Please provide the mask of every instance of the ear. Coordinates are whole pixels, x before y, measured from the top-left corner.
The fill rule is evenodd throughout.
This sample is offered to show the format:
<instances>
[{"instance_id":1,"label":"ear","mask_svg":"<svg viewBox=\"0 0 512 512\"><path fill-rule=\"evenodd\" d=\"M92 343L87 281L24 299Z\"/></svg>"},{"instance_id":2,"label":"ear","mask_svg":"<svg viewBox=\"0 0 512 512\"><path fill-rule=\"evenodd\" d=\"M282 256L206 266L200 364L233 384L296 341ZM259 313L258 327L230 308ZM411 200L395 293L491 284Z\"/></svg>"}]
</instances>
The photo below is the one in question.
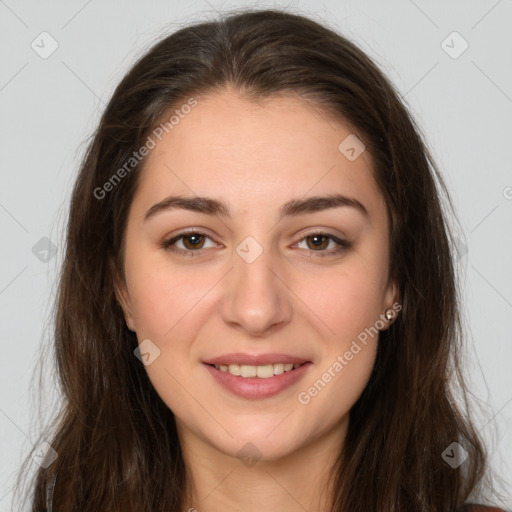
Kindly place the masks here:
<instances>
[{"instance_id":1,"label":"ear","mask_svg":"<svg viewBox=\"0 0 512 512\"><path fill-rule=\"evenodd\" d=\"M401 299L397 284L395 280L390 280L385 294L383 311L381 315L381 319L385 322L385 326L382 330L387 330L391 324L395 321L398 315L402 308ZM392 312L393 316L389 319L384 314L389 310Z\"/></svg>"},{"instance_id":2,"label":"ear","mask_svg":"<svg viewBox=\"0 0 512 512\"><path fill-rule=\"evenodd\" d=\"M131 303L129 295L126 284L119 274L116 268L113 272L114 290L116 298L120 305L123 311L126 323L129 329L134 332L136 331L135 321L134 320Z\"/></svg>"}]
</instances>

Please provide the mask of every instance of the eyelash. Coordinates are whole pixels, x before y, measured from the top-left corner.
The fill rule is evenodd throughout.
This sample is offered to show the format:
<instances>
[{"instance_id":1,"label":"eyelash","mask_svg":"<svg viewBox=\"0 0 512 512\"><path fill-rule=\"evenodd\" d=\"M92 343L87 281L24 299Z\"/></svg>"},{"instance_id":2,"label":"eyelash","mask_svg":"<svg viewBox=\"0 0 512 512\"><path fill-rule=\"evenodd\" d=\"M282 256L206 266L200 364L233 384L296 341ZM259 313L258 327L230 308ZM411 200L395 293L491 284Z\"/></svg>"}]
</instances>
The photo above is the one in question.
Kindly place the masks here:
<instances>
[{"instance_id":1,"label":"eyelash","mask_svg":"<svg viewBox=\"0 0 512 512\"><path fill-rule=\"evenodd\" d=\"M340 239L330 234L318 231L316 232L309 233L299 240L297 244L310 237L320 236L336 242L337 246L334 250L328 251L323 250L319 251L310 250L310 252L315 253L315 256L324 257L336 255L350 248L352 244L345 240ZM163 249L168 250L182 254L186 256L194 257L200 255L200 249L196 250L184 250L176 247L172 248L170 247L179 240L186 237L188 235L199 235L211 239L207 234L197 230L188 230L180 233L171 239L164 241L161 245Z\"/></svg>"}]
</instances>

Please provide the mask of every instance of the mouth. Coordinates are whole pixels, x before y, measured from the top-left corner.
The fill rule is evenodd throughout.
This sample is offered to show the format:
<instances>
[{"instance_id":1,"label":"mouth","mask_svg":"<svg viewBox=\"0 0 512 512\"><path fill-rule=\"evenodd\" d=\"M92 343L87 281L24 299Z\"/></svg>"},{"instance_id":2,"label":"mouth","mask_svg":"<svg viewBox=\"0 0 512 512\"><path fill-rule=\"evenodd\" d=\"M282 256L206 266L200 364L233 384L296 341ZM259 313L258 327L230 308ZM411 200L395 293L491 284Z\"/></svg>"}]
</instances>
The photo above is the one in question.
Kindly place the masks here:
<instances>
[{"instance_id":1,"label":"mouth","mask_svg":"<svg viewBox=\"0 0 512 512\"><path fill-rule=\"evenodd\" d=\"M271 363L260 365L242 365L234 363L226 364L202 363L216 382L223 389L237 396L245 399L254 400L269 398L284 392L287 388L292 389L294 385L304 378L312 364L309 360L301 363Z\"/></svg>"}]
</instances>

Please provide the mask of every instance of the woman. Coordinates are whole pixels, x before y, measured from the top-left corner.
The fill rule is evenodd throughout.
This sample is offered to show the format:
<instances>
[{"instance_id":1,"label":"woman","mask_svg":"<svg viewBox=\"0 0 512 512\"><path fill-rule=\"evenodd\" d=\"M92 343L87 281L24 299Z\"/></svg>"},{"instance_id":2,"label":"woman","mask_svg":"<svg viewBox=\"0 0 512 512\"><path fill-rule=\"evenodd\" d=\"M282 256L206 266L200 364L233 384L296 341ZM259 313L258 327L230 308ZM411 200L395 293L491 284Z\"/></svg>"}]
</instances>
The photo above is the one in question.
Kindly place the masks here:
<instances>
[{"instance_id":1,"label":"woman","mask_svg":"<svg viewBox=\"0 0 512 512\"><path fill-rule=\"evenodd\" d=\"M230 15L220 21L189 26L162 40L135 64L114 92L82 164L72 198L55 322L55 347L64 405L50 441L51 450L37 475L32 510L184 511L251 510L381 511L431 511L480 510L469 504L478 497L485 469L485 450L467 414L453 398L454 384L465 390L458 364L461 325L449 233L441 200L450 197L415 125L392 85L363 52L339 35L302 16L269 10Z\"/></svg>"}]
</instances>

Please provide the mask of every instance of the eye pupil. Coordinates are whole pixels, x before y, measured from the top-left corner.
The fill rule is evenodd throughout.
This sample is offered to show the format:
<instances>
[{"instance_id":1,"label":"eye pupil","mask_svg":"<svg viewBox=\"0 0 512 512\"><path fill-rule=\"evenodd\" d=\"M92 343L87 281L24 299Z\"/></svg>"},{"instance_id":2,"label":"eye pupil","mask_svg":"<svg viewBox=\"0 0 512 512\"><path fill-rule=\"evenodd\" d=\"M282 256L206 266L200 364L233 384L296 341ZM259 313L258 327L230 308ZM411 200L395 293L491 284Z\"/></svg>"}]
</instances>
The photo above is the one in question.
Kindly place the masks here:
<instances>
[{"instance_id":1,"label":"eye pupil","mask_svg":"<svg viewBox=\"0 0 512 512\"><path fill-rule=\"evenodd\" d=\"M191 239L195 239L195 241L192 241L191 244L192 247L196 247L201 243L201 239L204 235L196 234L189 234L183 238L184 245L187 246L189 243Z\"/></svg>"},{"instance_id":2,"label":"eye pupil","mask_svg":"<svg viewBox=\"0 0 512 512\"><path fill-rule=\"evenodd\" d=\"M307 238L310 239L315 240L313 243L313 247L319 248L320 247L324 245L327 239L328 238L323 235L313 235ZM323 238L323 242L322 240Z\"/></svg>"}]
</instances>

